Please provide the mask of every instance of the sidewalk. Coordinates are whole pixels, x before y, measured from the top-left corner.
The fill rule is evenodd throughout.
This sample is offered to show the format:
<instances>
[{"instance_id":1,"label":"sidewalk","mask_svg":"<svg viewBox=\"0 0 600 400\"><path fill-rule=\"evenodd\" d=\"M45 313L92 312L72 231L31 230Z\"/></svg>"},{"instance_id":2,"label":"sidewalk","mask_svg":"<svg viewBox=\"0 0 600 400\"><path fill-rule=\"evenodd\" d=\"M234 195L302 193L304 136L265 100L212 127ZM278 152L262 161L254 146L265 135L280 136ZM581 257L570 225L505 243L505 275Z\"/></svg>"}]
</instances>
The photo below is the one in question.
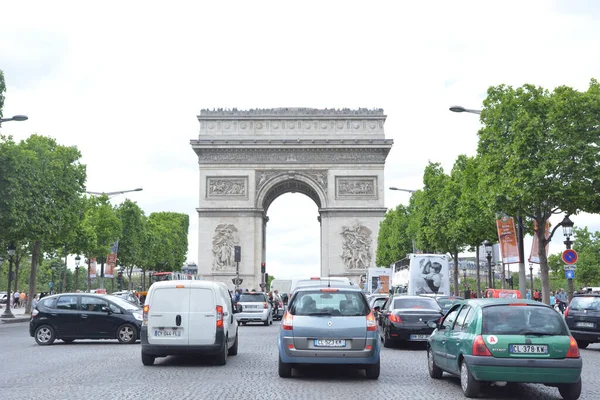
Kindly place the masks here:
<instances>
[{"instance_id":1,"label":"sidewalk","mask_svg":"<svg viewBox=\"0 0 600 400\"><path fill-rule=\"evenodd\" d=\"M30 315L25 315L25 307L13 308L11 308L11 311L14 316L14 318L3 318L1 317L2 313L5 311L5 305L3 304L1 309L0 310L0 321L3 323L9 323L28 322L30 319Z\"/></svg>"}]
</instances>

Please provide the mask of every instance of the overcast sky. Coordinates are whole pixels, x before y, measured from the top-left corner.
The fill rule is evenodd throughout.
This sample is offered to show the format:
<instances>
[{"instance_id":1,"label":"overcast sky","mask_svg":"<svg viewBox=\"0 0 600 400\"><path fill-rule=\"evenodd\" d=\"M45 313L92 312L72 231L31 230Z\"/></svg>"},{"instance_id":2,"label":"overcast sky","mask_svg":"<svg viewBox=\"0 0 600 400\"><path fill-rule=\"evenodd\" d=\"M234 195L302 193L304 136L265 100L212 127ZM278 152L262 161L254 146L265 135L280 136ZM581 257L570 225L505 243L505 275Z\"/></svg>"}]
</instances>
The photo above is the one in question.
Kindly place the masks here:
<instances>
[{"instance_id":1,"label":"overcast sky","mask_svg":"<svg viewBox=\"0 0 600 400\"><path fill-rule=\"evenodd\" d=\"M78 146L88 172L88 191L111 191L142 187L144 191L113 198L115 204L129 197L147 212L172 211L190 214L188 261L210 264L211 260L197 260L199 174L197 158L188 141L198 136L199 124L196 118L201 108L239 108L307 107L322 108L384 108L386 137L396 141L385 166L385 186L421 189L423 170L429 161L441 163L448 174L458 154L475 155L479 123L477 115L451 113L447 107L456 104L480 109L488 86L502 84L517 86L530 83L551 89L562 84L585 90L591 77L600 78L600 2L574 1L430 1L426 2L332 1L227 1L161 2L145 1L69 2L53 1L3 2L0 29L0 69L4 70L7 87L4 115L27 114L29 121L4 123L1 132L21 140L34 133L55 137L60 144ZM267 271L279 278L319 273L319 231L317 206L306 196L288 193L275 200L268 212ZM390 208L409 202L409 193L386 191L385 204ZM583 214L571 217L577 227L600 228L599 217ZM563 250L561 232L550 248L551 254ZM528 258L531 241L524 243Z\"/></svg>"}]
</instances>

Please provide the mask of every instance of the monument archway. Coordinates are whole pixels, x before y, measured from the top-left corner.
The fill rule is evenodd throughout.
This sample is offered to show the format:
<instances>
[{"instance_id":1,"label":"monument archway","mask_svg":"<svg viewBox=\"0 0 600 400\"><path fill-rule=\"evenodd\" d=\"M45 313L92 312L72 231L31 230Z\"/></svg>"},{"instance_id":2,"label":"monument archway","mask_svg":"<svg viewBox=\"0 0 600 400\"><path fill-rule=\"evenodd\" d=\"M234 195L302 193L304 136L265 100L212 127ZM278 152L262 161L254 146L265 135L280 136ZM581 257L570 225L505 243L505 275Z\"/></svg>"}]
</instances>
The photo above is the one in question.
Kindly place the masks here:
<instances>
[{"instance_id":1,"label":"monument archway","mask_svg":"<svg viewBox=\"0 0 600 400\"><path fill-rule=\"evenodd\" d=\"M192 140L191 144L198 157L200 176L198 271L206 279L221 280L233 288L232 279L237 277L234 246L241 246L241 260L239 264L239 275L243 280L243 287L258 288L261 281L260 263L265 262L269 273L266 247L267 211L271 203L280 195L291 192L305 194L316 203L319 211L321 276L346 276L357 282L369 267L375 267L375 253L379 224L387 211L384 205L384 165L394 141L385 139L384 124L386 117L381 109L337 110L301 108L278 108L241 111L235 110L202 110L199 116L200 132L197 140Z\"/></svg>"}]
</instances>

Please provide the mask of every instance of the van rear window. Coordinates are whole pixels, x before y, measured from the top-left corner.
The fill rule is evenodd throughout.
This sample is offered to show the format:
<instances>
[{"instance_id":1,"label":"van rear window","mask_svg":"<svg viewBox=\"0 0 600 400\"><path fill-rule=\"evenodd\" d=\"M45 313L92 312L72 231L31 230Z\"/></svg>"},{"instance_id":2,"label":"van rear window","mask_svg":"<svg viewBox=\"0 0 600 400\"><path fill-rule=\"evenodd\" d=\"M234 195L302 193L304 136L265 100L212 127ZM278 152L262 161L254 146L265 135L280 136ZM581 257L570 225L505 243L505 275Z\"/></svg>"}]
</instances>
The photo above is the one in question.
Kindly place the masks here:
<instances>
[{"instance_id":1,"label":"van rear window","mask_svg":"<svg viewBox=\"0 0 600 400\"><path fill-rule=\"evenodd\" d=\"M153 312L174 312L180 310L188 310L190 298L190 289L181 289L168 287L170 288L162 288L155 290L152 296L150 307Z\"/></svg>"}]
</instances>

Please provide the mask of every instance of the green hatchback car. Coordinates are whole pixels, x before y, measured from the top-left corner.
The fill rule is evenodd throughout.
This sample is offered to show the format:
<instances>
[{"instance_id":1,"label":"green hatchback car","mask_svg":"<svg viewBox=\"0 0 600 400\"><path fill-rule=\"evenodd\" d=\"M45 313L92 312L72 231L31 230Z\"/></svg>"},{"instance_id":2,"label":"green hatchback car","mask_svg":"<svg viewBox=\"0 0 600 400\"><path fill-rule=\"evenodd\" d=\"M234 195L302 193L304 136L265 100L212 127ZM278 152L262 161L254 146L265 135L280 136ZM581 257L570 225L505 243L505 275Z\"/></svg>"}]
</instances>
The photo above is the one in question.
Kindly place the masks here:
<instances>
[{"instance_id":1,"label":"green hatchback car","mask_svg":"<svg viewBox=\"0 0 600 400\"><path fill-rule=\"evenodd\" d=\"M459 376L462 389L465 397L472 398L477 397L483 384L503 386L509 383L538 383L557 387L563 399L574 400L579 398L582 389L581 376L582 363L577 344L560 314L545 304L528 300L506 299L476 299L457 302L439 322L429 321L430 326L436 328L428 340L427 347L428 368L431 378L439 380L444 372Z\"/></svg>"}]
</instances>

